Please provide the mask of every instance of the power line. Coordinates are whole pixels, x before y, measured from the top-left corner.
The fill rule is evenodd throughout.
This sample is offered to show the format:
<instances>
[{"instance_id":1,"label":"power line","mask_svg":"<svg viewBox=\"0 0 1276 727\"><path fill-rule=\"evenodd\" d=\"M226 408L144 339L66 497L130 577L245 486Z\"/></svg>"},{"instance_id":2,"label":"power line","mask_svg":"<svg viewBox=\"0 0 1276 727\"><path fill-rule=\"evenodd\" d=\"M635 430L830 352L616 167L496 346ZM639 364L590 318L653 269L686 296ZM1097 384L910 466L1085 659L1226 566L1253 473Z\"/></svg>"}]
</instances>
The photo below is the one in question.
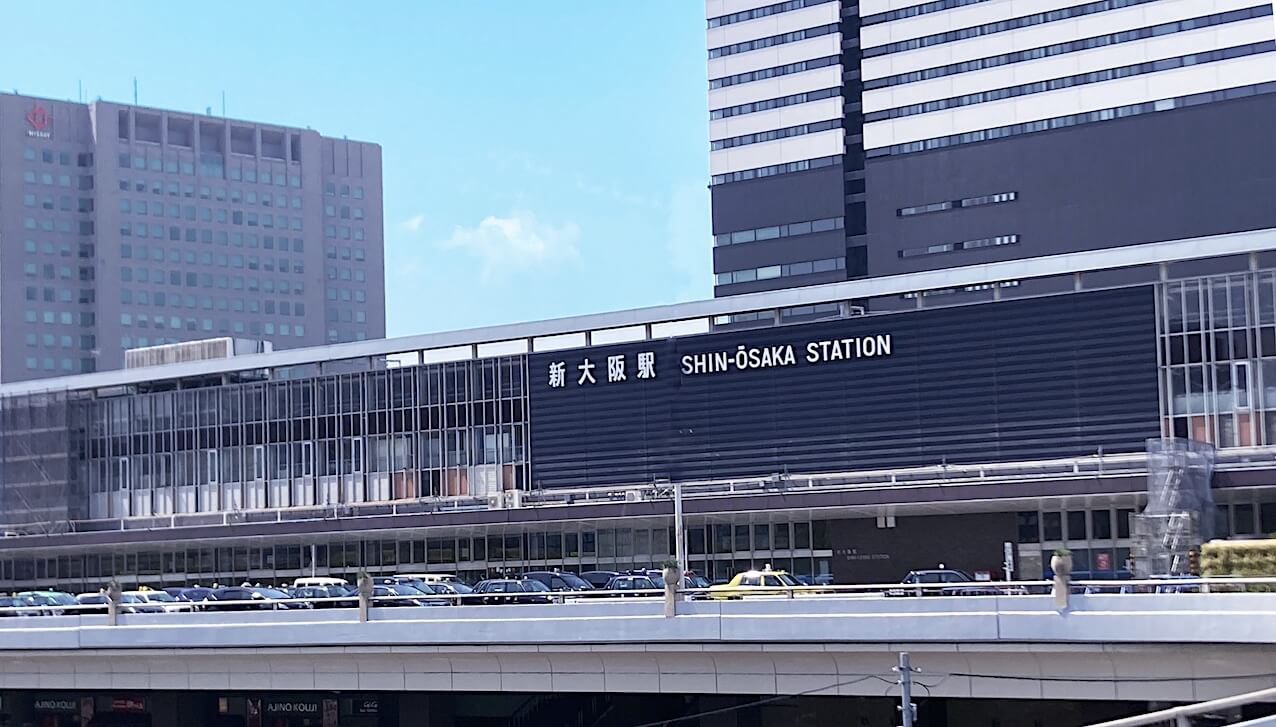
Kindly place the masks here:
<instances>
[{"instance_id":1,"label":"power line","mask_svg":"<svg viewBox=\"0 0 1276 727\"><path fill-rule=\"evenodd\" d=\"M1196 676L1180 678L1152 677L1113 678L1107 677L1073 677L981 674L977 673L955 673L926 672L920 669L914 671L925 677L940 677L939 681L933 684L914 681L915 685L925 688L929 700L931 690L951 678L972 678L1029 681L1058 682L1107 683L1113 684L1191 680L1218 681L1257 679L1276 679L1276 672L1209 676ZM879 674L860 674L854 679L792 693L763 698L745 703L668 719L639 724L633 727L663 727L684 721L751 708L851 685L874 679L886 683L888 695L892 687L899 687L899 682Z\"/></svg>"},{"instance_id":2,"label":"power line","mask_svg":"<svg viewBox=\"0 0 1276 727\"><path fill-rule=\"evenodd\" d=\"M768 697L737 705L715 709L678 717L635 725L634 727L663 727L687 720L697 719L703 717L726 713L794 698L858 683L871 679L875 679L891 685L896 685L896 682L878 674L857 675L859 678L793 693Z\"/></svg>"}]
</instances>

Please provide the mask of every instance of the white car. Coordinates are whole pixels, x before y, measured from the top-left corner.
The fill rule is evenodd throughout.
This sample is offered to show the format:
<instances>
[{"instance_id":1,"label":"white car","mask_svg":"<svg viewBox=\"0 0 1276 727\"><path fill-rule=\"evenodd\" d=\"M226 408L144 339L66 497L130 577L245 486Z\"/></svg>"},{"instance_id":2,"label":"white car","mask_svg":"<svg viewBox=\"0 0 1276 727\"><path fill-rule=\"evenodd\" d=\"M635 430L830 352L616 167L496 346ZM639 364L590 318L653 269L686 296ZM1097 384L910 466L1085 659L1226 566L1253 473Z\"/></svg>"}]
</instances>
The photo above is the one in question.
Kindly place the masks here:
<instances>
[{"instance_id":1,"label":"white car","mask_svg":"<svg viewBox=\"0 0 1276 727\"><path fill-rule=\"evenodd\" d=\"M180 601L173 596L164 591L156 590L125 591L125 596L135 597L145 602L160 606L165 613L180 612L192 612L195 605L189 602Z\"/></svg>"}]
</instances>

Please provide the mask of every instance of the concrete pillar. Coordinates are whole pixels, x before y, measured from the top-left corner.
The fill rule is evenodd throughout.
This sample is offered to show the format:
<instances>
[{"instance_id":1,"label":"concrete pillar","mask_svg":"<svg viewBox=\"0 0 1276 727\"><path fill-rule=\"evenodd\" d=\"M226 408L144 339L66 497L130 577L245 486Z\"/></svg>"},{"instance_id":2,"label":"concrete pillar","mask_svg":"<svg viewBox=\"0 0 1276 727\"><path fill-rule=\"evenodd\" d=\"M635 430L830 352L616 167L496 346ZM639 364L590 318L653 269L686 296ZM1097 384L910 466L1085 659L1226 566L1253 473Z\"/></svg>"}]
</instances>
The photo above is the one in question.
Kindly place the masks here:
<instances>
[{"instance_id":1,"label":"concrete pillar","mask_svg":"<svg viewBox=\"0 0 1276 727\"><path fill-rule=\"evenodd\" d=\"M365 573L361 573L357 581L358 585L359 599L358 604L359 622L367 622L369 619L370 601L373 591L373 583L371 577Z\"/></svg>"}]
</instances>

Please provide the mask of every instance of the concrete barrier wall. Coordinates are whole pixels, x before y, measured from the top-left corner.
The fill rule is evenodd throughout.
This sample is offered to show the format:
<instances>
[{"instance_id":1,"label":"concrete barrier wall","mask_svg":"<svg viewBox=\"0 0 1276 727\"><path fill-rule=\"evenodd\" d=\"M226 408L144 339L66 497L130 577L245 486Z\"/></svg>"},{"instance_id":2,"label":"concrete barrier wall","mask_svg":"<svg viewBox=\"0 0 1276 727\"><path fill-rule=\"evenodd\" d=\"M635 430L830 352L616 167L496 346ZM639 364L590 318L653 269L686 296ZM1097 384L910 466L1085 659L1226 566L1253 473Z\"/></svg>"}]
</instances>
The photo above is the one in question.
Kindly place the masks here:
<instances>
[{"instance_id":1,"label":"concrete barrier wall","mask_svg":"<svg viewBox=\"0 0 1276 727\"><path fill-rule=\"evenodd\" d=\"M683 602L675 618L665 618L661 599L596 600L562 604L374 609L368 623L360 623L354 609L123 615L113 627L100 615L0 619L0 650L237 648L347 645L638 644L1018 643L1276 644L1276 594L1107 594L1073 597L1071 609L1057 612L1050 596L992 596L909 598L816 597Z\"/></svg>"}]
</instances>

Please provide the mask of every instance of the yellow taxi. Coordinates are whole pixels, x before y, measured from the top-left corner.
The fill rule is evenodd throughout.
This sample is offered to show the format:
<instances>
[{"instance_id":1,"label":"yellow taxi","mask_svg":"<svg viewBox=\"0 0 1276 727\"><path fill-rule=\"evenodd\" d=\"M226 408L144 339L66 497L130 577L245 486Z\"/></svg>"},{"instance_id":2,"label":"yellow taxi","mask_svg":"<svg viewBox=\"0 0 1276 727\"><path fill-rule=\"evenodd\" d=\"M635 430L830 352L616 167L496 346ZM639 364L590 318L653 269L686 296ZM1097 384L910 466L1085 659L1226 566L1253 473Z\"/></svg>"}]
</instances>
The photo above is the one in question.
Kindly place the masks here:
<instances>
[{"instance_id":1,"label":"yellow taxi","mask_svg":"<svg viewBox=\"0 0 1276 727\"><path fill-rule=\"evenodd\" d=\"M791 591L801 590L802 586L798 581L786 572L781 570L772 570L769 565L760 570L750 570L736 574L727 584L711 586L708 594L710 598L728 600L740 599L749 596L787 596Z\"/></svg>"}]
</instances>

